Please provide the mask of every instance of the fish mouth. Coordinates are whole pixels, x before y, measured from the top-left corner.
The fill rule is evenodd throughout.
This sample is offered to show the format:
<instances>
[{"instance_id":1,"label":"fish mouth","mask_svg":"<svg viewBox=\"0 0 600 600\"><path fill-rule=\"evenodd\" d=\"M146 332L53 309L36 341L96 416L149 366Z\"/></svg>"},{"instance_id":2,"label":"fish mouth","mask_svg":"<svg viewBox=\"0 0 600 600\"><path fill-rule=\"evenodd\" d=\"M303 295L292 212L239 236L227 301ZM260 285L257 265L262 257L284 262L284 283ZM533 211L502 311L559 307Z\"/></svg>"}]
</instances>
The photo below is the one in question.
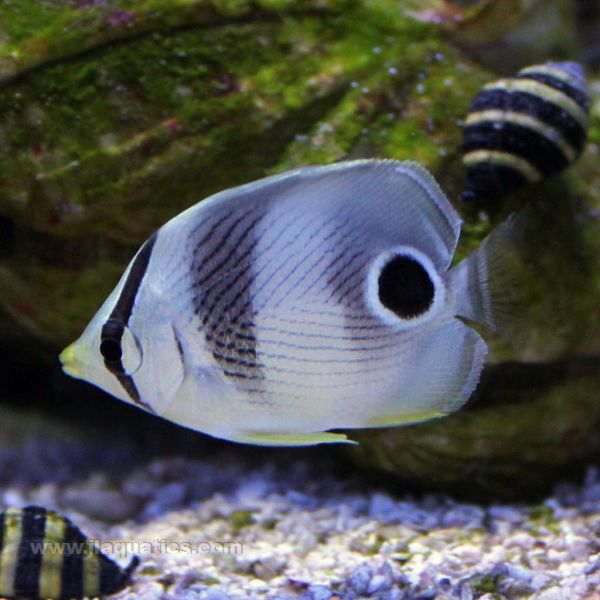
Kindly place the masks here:
<instances>
[{"instance_id":1,"label":"fish mouth","mask_svg":"<svg viewBox=\"0 0 600 600\"><path fill-rule=\"evenodd\" d=\"M64 372L69 375L76 378L82 378L83 364L80 357L81 351L80 345L76 342L74 342L62 351L59 357Z\"/></svg>"}]
</instances>

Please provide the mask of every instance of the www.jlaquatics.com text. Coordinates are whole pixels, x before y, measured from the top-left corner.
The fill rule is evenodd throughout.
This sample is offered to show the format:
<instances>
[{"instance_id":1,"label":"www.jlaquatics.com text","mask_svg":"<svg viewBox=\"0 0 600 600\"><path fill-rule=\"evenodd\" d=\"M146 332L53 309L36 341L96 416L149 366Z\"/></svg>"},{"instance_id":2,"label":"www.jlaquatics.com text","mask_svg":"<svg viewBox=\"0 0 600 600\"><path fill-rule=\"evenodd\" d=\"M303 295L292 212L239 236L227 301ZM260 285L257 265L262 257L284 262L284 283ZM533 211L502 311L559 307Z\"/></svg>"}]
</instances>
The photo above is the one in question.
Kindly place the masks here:
<instances>
[{"instance_id":1,"label":"www.jlaquatics.com text","mask_svg":"<svg viewBox=\"0 0 600 600\"><path fill-rule=\"evenodd\" d=\"M31 542L31 549L33 554L50 554L85 555L102 553L111 555L124 556L131 554L156 554L179 553L197 554L208 553L232 555L242 555L244 551L243 543L235 542L203 541L199 542L181 541L175 541L164 539L156 539L148 541L140 540L122 540L107 542L92 539L85 542L57 542L49 541Z\"/></svg>"}]
</instances>

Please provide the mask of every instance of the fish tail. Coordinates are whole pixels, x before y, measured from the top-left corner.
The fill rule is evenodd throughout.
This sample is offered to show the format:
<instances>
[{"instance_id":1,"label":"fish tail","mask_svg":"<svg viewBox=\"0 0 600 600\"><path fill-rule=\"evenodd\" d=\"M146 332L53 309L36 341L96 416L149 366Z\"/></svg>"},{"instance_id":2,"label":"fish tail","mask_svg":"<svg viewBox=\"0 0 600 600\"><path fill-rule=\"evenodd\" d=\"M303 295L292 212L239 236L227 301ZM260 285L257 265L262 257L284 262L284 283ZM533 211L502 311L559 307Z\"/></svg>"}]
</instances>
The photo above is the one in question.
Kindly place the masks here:
<instances>
[{"instance_id":1,"label":"fish tail","mask_svg":"<svg viewBox=\"0 0 600 600\"><path fill-rule=\"evenodd\" d=\"M488 236L476 250L450 271L449 275L456 299L456 315L467 320L483 325L495 333L507 337L515 337L526 321L526 308L535 302L535 293L530 283L534 274L524 254L527 210L511 216L493 231Z\"/></svg>"}]
</instances>

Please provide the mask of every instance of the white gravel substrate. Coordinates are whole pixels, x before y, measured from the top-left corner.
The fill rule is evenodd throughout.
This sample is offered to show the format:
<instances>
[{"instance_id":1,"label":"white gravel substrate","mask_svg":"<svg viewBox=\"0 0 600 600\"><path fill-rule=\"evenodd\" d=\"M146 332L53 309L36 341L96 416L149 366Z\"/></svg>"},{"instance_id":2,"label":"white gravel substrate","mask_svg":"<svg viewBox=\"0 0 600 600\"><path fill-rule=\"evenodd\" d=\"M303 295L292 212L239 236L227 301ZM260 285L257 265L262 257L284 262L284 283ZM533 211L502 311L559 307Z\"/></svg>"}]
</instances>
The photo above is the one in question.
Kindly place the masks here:
<instances>
[{"instance_id":1,"label":"white gravel substrate","mask_svg":"<svg viewBox=\"0 0 600 600\"><path fill-rule=\"evenodd\" d=\"M73 518L90 536L104 543L127 540L143 559L130 587L114 597L123 600L143 599L224 600L228 598L301 598L305 599L354 598L409 599L534 598L540 600L600 599L600 483L597 468L590 468L582 485L561 484L546 501L533 505L494 504L483 506L458 502L445 495L391 495L353 475L334 477L336 463L315 465L305 459L258 463L240 461L240 453L227 451L215 458L196 460L188 458L157 459L135 467L123 478L96 471L83 482L23 484L0 488L2 505L19 506L34 502L59 509ZM119 558L124 549L113 545L112 549Z\"/></svg>"}]
</instances>

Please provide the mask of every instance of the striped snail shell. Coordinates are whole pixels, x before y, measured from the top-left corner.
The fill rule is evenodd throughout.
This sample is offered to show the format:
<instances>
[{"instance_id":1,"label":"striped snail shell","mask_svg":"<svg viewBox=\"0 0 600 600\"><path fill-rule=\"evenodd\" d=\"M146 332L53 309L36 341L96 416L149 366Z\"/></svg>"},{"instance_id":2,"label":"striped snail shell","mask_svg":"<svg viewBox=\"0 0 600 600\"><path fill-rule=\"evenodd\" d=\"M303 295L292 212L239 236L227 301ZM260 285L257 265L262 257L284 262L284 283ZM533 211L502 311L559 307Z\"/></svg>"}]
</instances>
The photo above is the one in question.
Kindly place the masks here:
<instances>
[{"instance_id":1,"label":"striped snail shell","mask_svg":"<svg viewBox=\"0 0 600 600\"><path fill-rule=\"evenodd\" d=\"M463 131L463 163L466 169L466 182L463 200L492 200L509 193L525 184L537 181L559 172L574 162L583 150L589 124L589 110L590 98L582 67L574 62L551 63L526 67L514 77L500 80L485 85L472 101Z\"/></svg>"},{"instance_id":2,"label":"striped snail shell","mask_svg":"<svg viewBox=\"0 0 600 600\"><path fill-rule=\"evenodd\" d=\"M33 600L51 598L57 600L81 599L85 597L103 597L123 589L128 583L133 571L139 563L139 558L135 555L127 567L123 568L102 553L93 540L88 539L72 521L57 513L38 506L29 506L22 509L10 508L0 514L0 597Z\"/></svg>"}]
</instances>

